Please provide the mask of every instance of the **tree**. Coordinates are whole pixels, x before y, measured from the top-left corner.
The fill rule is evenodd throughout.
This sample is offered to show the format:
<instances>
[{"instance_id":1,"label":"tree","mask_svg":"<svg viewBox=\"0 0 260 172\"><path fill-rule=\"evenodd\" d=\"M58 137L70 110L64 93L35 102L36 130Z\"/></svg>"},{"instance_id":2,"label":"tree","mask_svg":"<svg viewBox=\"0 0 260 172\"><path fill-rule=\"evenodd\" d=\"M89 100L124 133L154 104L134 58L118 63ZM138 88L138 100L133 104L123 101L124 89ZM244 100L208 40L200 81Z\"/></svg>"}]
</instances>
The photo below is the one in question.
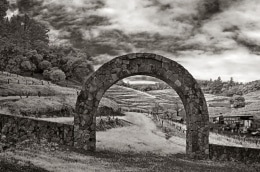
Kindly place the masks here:
<instances>
[{"instance_id":1,"label":"tree","mask_svg":"<svg viewBox=\"0 0 260 172\"><path fill-rule=\"evenodd\" d=\"M94 69L90 62L87 60L82 58L78 59L77 58L75 59L70 58L67 63L65 67L64 67L66 74L66 76L72 78L76 79L81 82L83 82L85 78L86 77L93 72L94 72Z\"/></svg>"},{"instance_id":2,"label":"tree","mask_svg":"<svg viewBox=\"0 0 260 172\"><path fill-rule=\"evenodd\" d=\"M37 20L31 19L28 15L24 14L26 15L22 15L12 16L10 19L6 24L7 25L8 33L7 37L12 38L15 42L15 44L26 49L36 49L35 44L39 48L38 43L39 41L43 43L47 46L49 41L48 34L49 30L46 26L41 23L36 21Z\"/></svg>"},{"instance_id":3,"label":"tree","mask_svg":"<svg viewBox=\"0 0 260 172\"><path fill-rule=\"evenodd\" d=\"M223 83L220 76L219 78L218 76L218 79L214 81L211 85L211 89L213 94L220 94L223 87Z\"/></svg>"},{"instance_id":4,"label":"tree","mask_svg":"<svg viewBox=\"0 0 260 172\"><path fill-rule=\"evenodd\" d=\"M46 69L46 70L43 71L43 75L44 79L50 79L50 71Z\"/></svg>"},{"instance_id":5,"label":"tree","mask_svg":"<svg viewBox=\"0 0 260 172\"><path fill-rule=\"evenodd\" d=\"M177 101L174 106L174 110L176 111L177 116L179 116L179 112L183 109L182 108Z\"/></svg>"},{"instance_id":6,"label":"tree","mask_svg":"<svg viewBox=\"0 0 260 172\"><path fill-rule=\"evenodd\" d=\"M233 88L231 87L235 86L235 81L234 83L233 77L231 77L229 83L228 82L229 86L229 87Z\"/></svg>"},{"instance_id":7,"label":"tree","mask_svg":"<svg viewBox=\"0 0 260 172\"><path fill-rule=\"evenodd\" d=\"M49 61L45 60L41 62L40 61L39 66L40 70L45 71L43 70L49 69L53 66L52 65Z\"/></svg>"},{"instance_id":8,"label":"tree","mask_svg":"<svg viewBox=\"0 0 260 172\"><path fill-rule=\"evenodd\" d=\"M21 64L21 68L25 71L31 71L32 67L31 63L29 62L31 61L26 60L28 61L23 61Z\"/></svg>"},{"instance_id":9,"label":"tree","mask_svg":"<svg viewBox=\"0 0 260 172\"><path fill-rule=\"evenodd\" d=\"M44 25L32 19L30 19L28 15L16 15L18 16L13 16L9 19L5 19L0 21L0 66L1 70L4 70L17 73L21 70L31 71L33 76L35 70L36 72L39 64L43 59L43 55L37 52L34 46L37 45L37 47L42 46L40 47L48 46L48 33L47 35L48 29ZM3 9L3 3L1 0L0 5L0 9ZM24 56L25 54L27 58L19 58ZM30 62L23 62L28 61Z\"/></svg>"},{"instance_id":10,"label":"tree","mask_svg":"<svg viewBox=\"0 0 260 172\"><path fill-rule=\"evenodd\" d=\"M66 76L64 72L62 70L58 69L53 71L50 73L50 79L55 82L57 82L65 80Z\"/></svg>"},{"instance_id":11,"label":"tree","mask_svg":"<svg viewBox=\"0 0 260 172\"><path fill-rule=\"evenodd\" d=\"M246 102L245 104L245 98L242 96L237 96L239 95L235 96L231 99L230 98L230 103L234 105L233 106L234 108L238 108L245 107Z\"/></svg>"},{"instance_id":12,"label":"tree","mask_svg":"<svg viewBox=\"0 0 260 172\"><path fill-rule=\"evenodd\" d=\"M7 64L5 68L6 71L13 73L20 73L20 66L21 60L20 58L16 56L17 57L11 58L9 59Z\"/></svg>"},{"instance_id":13,"label":"tree","mask_svg":"<svg viewBox=\"0 0 260 172\"><path fill-rule=\"evenodd\" d=\"M152 107L152 110L153 114L158 115L160 110L163 110L163 108L164 107L160 106L159 102L155 102L154 107Z\"/></svg>"},{"instance_id":14,"label":"tree","mask_svg":"<svg viewBox=\"0 0 260 172\"><path fill-rule=\"evenodd\" d=\"M8 9L8 5L9 5L7 0L1 0L0 3L0 24L2 20L4 20L5 15L6 17L6 12Z\"/></svg>"}]
</instances>

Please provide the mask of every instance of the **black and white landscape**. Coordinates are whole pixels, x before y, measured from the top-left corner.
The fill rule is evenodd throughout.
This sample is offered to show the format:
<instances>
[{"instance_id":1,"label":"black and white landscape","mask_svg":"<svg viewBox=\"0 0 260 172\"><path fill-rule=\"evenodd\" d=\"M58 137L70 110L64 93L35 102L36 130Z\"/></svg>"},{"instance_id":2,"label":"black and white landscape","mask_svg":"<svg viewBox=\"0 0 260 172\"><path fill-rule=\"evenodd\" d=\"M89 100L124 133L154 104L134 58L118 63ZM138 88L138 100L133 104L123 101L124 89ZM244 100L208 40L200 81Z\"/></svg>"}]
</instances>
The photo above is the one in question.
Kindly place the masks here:
<instances>
[{"instance_id":1,"label":"black and white landscape","mask_svg":"<svg viewBox=\"0 0 260 172\"><path fill-rule=\"evenodd\" d=\"M256 0L127 0L0 0L0 171L7 172L39 172L127 171L260 171L260 23L260 3Z\"/></svg>"}]
</instances>

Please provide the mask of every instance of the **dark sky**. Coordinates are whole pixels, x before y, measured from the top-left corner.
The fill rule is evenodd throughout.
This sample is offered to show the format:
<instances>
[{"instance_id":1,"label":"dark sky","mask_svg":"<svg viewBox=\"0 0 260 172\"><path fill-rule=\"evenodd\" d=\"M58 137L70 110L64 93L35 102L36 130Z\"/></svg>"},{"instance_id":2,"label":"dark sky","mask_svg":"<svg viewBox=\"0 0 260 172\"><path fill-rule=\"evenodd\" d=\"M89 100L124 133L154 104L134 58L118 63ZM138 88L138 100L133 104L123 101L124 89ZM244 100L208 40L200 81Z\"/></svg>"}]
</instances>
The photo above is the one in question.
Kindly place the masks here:
<instances>
[{"instance_id":1,"label":"dark sky","mask_svg":"<svg viewBox=\"0 0 260 172\"><path fill-rule=\"evenodd\" d=\"M15 4L13 10L8 12L9 17L12 13L25 12L30 13L35 19L43 21L51 29L50 36L54 44L70 44L75 47L87 49L92 55L102 63L117 56L132 52L151 52L160 54L177 61L185 67L198 79L207 79L211 78L215 79L220 75L223 80L227 80L231 77L239 81L249 81L260 79L260 58L259 54L260 48L260 5L259 0L32 0L17 0L11 0ZM19 11L14 9L18 7Z\"/></svg>"}]
</instances>

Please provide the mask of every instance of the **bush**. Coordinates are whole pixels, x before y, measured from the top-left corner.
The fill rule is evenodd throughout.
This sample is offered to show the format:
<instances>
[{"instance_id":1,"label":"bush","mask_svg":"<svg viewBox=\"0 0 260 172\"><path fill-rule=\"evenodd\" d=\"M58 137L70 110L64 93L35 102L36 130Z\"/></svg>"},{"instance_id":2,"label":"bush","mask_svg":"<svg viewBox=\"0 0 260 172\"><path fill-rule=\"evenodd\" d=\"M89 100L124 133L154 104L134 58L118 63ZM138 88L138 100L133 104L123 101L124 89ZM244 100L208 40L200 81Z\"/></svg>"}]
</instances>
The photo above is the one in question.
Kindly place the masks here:
<instances>
[{"instance_id":1,"label":"bush","mask_svg":"<svg viewBox=\"0 0 260 172\"><path fill-rule=\"evenodd\" d=\"M94 69L92 65L88 60L84 59L69 59L64 67L64 71L66 72L66 76L69 77L73 78L81 82L83 82L85 78L93 72L94 72Z\"/></svg>"},{"instance_id":2,"label":"bush","mask_svg":"<svg viewBox=\"0 0 260 172\"><path fill-rule=\"evenodd\" d=\"M43 74L44 79L50 79L50 71L49 70L45 70L44 69Z\"/></svg>"},{"instance_id":3,"label":"bush","mask_svg":"<svg viewBox=\"0 0 260 172\"><path fill-rule=\"evenodd\" d=\"M242 96L234 96L230 101L231 105L232 103L234 108L238 108L245 107L245 98Z\"/></svg>"},{"instance_id":4,"label":"bush","mask_svg":"<svg viewBox=\"0 0 260 172\"><path fill-rule=\"evenodd\" d=\"M50 69L52 65L51 64L49 61L45 60L41 62L40 61L39 68L43 71L47 69Z\"/></svg>"},{"instance_id":5,"label":"bush","mask_svg":"<svg viewBox=\"0 0 260 172\"><path fill-rule=\"evenodd\" d=\"M228 90L227 90L225 95L229 97L231 97L235 95L238 90L237 86L236 88L232 88Z\"/></svg>"},{"instance_id":6,"label":"bush","mask_svg":"<svg viewBox=\"0 0 260 172\"><path fill-rule=\"evenodd\" d=\"M49 77L52 81L57 82L65 80L66 76L64 72L62 70L58 69L57 70L51 71Z\"/></svg>"},{"instance_id":7,"label":"bush","mask_svg":"<svg viewBox=\"0 0 260 172\"><path fill-rule=\"evenodd\" d=\"M31 65L30 61L23 61L21 64L21 68L26 71L30 71L32 69L32 65Z\"/></svg>"}]
</instances>

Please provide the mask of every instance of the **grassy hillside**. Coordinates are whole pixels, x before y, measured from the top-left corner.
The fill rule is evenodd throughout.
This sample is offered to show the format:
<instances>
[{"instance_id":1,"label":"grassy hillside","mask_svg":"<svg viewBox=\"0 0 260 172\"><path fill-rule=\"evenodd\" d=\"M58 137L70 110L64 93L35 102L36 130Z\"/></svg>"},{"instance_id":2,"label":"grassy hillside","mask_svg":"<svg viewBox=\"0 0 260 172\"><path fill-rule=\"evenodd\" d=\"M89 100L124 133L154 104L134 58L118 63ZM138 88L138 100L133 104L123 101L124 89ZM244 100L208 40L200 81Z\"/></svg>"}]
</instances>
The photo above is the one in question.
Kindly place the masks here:
<instances>
[{"instance_id":1,"label":"grassy hillside","mask_svg":"<svg viewBox=\"0 0 260 172\"><path fill-rule=\"evenodd\" d=\"M130 108L128 109L135 108L144 109L148 109L152 107L156 101L156 97L147 93L132 89L132 88L123 87L123 86L114 85L108 90L107 91L104 96L114 101L120 105L121 107Z\"/></svg>"},{"instance_id":2,"label":"grassy hillside","mask_svg":"<svg viewBox=\"0 0 260 172\"><path fill-rule=\"evenodd\" d=\"M68 111L66 116L73 116L73 110L76 102L77 94L79 90L72 88L59 86L50 82L29 77L25 77L5 72L0 74L0 111L3 113L13 113L21 115L40 116L44 117L53 116L60 116L59 113L64 113L64 109ZM179 96L173 89L155 90L144 92L121 86L114 85L106 92L100 103L100 107L108 106L109 107L116 111L121 107L132 109L140 109L151 110L155 103L155 102L159 102L161 106L165 107L165 109L172 109L177 101L181 103ZM246 107L237 109L233 109L225 107L208 107L210 115L221 114L225 115L234 114L253 114L258 119L260 119L260 91L255 91L244 95L246 102ZM228 102L230 97L221 96L217 96L209 94L205 94L208 105L215 102ZM37 97L40 92L41 97ZM27 93L30 97L26 97Z\"/></svg>"},{"instance_id":3,"label":"grassy hillside","mask_svg":"<svg viewBox=\"0 0 260 172\"><path fill-rule=\"evenodd\" d=\"M73 88L67 87L63 87L47 81L29 77L22 76L5 72L4 73L0 72L0 113L3 113L19 115L45 118L52 117L56 117L73 116L74 111L77 97L77 94L80 90ZM115 111L119 109L118 104L114 101L104 97L100 103L100 107L106 106L110 107Z\"/></svg>"},{"instance_id":4,"label":"grassy hillside","mask_svg":"<svg viewBox=\"0 0 260 172\"><path fill-rule=\"evenodd\" d=\"M106 97L108 97L118 103L120 106L130 108L139 108L149 110L154 106L155 102L159 102L162 106L166 108L166 109L173 108L176 102L182 102L177 94L173 89L155 90L144 92L121 86L117 86L115 85L108 90L105 94ZM236 114L253 114L257 120L260 118L260 91L256 91L244 95L246 101L246 105L244 108L240 108L236 109L227 107L220 107L208 106L209 115L214 115L222 113L223 115ZM228 103L230 98L225 96L218 96L210 94L204 94L208 105L215 103Z\"/></svg>"}]
</instances>

